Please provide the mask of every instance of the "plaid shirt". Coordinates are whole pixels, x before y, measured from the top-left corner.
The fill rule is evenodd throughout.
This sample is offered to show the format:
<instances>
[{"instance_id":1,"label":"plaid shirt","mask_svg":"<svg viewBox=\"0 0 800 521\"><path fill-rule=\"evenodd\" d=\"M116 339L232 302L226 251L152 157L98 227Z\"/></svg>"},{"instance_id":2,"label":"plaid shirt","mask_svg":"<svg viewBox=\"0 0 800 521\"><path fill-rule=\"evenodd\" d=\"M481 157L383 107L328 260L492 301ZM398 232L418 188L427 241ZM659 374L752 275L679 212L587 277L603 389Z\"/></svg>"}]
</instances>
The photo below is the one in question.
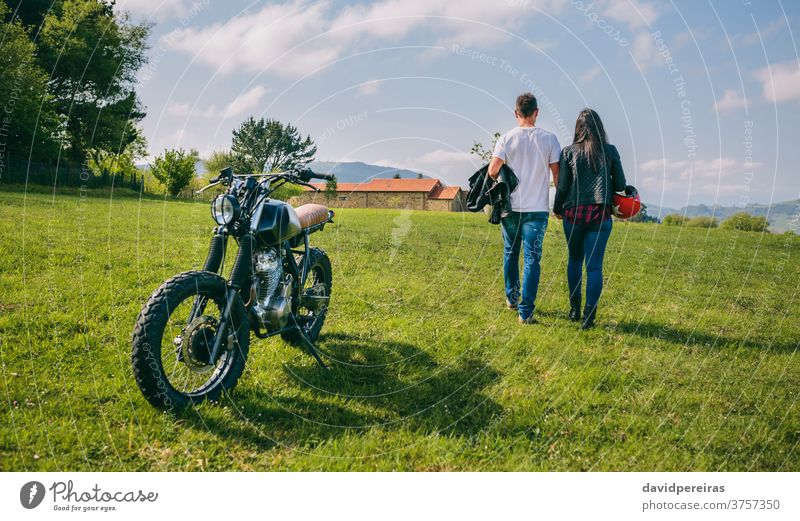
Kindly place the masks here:
<instances>
[{"instance_id":1,"label":"plaid shirt","mask_svg":"<svg viewBox=\"0 0 800 521\"><path fill-rule=\"evenodd\" d=\"M597 224L603 222L611 217L610 207L604 204L586 204L565 209L563 216L565 220L571 224Z\"/></svg>"}]
</instances>

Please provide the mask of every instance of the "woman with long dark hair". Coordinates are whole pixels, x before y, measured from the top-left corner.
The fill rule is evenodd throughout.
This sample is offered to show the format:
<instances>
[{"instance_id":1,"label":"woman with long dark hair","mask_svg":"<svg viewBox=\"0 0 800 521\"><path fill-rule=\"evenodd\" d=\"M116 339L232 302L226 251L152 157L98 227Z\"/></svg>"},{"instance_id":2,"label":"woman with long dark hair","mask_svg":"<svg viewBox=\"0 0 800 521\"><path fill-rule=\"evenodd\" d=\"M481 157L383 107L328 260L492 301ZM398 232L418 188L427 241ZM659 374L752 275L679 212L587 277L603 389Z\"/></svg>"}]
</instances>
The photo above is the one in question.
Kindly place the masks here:
<instances>
[{"instance_id":1,"label":"woman with long dark hair","mask_svg":"<svg viewBox=\"0 0 800 521\"><path fill-rule=\"evenodd\" d=\"M560 159L560 172L554 205L554 214L562 219L569 255L567 271L570 307L569 319L577 322L581 320L583 264L586 268L586 299L583 315L582 329L588 329L594 326L598 303L603 285L602 267L605 250L612 228L612 197L615 192L624 192L626 182L619 154L615 146L609 143L600 117L594 110L586 108L580 113L576 121L573 145L563 148Z\"/></svg>"}]
</instances>

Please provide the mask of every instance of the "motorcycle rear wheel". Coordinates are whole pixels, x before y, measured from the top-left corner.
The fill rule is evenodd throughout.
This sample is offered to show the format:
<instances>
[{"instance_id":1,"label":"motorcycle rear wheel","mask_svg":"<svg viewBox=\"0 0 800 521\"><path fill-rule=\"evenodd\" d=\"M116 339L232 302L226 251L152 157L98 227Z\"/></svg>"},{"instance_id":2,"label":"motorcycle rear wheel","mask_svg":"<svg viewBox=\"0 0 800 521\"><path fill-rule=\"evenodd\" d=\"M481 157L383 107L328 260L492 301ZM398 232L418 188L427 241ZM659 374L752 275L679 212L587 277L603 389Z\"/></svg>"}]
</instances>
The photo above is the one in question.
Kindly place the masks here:
<instances>
[{"instance_id":1,"label":"motorcycle rear wheel","mask_svg":"<svg viewBox=\"0 0 800 521\"><path fill-rule=\"evenodd\" d=\"M281 333L281 337L293 346L306 347L306 339L312 343L316 343L324 323L327 312L327 306L321 310L314 310L299 306L297 312L297 321L303 332L295 328ZM301 295L305 292L311 292L319 296L331 297L332 269L330 260L326 253L320 248L310 248L308 253L309 257L309 273L305 285L301 290ZM302 257L298 262L302 264Z\"/></svg>"}]
</instances>

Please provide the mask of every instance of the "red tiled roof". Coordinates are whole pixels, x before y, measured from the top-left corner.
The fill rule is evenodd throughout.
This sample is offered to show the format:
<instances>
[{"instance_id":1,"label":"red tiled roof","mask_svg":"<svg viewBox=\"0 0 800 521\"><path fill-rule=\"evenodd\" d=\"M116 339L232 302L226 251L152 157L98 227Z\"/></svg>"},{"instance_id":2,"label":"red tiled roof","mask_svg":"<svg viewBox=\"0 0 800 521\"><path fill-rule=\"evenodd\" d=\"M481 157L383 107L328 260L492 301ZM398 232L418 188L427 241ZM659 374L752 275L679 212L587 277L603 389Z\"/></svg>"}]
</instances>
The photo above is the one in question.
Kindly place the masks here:
<instances>
[{"instance_id":1,"label":"red tiled roof","mask_svg":"<svg viewBox=\"0 0 800 521\"><path fill-rule=\"evenodd\" d=\"M377 178L363 183L337 183L337 192L418 192L429 193L436 188L441 186L437 179L391 179ZM325 183L317 183L313 185L322 190L326 188Z\"/></svg>"},{"instance_id":2,"label":"red tiled roof","mask_svg":"<svg viewBox=\"0 0 800 521\"><path fill-rule=\"evenodd\" d=\"M455 199L461 189L459 186L443 186L439 185L430 194L428 199L445 200L451 200Z\"/></svg>"}]
</instances>

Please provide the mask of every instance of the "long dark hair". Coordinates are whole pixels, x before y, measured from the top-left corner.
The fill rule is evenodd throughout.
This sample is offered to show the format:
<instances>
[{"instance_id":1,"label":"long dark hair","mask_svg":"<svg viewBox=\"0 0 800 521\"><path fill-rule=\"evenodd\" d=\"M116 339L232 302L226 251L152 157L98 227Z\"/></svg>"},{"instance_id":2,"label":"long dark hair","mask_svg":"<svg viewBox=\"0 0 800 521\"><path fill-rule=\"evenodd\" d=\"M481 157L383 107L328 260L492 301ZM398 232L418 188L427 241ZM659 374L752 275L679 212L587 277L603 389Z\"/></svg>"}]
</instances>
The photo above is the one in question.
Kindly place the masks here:
<instances>
[{"instance_id":1,"label":"long dark hair","mask_svg":"<svg viewBox=\"0 0 800 521\"><path fill-rule=\"evenodd\" d=\"M606 133L602 122L598 114L593 109L585 108L580 113L576 121L573 143L586 158L594 170L598 170L605 165L605 156L604 145L608 142Z\"/></svg>"}]
</instances>

